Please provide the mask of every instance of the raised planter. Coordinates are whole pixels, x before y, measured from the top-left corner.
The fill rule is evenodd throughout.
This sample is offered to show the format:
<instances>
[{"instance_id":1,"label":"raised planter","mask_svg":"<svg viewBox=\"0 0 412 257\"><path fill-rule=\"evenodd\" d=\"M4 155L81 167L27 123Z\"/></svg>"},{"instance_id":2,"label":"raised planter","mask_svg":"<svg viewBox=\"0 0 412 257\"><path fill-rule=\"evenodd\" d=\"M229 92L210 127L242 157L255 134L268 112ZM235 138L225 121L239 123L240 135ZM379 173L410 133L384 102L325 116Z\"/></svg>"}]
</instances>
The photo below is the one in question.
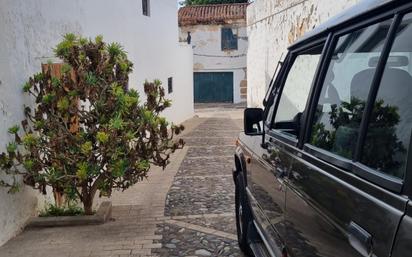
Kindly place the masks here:
<instances>
[{"instance_id":1,"label":"raised planter","mask_svg":"<svg viewBox=\"0 0 412 257\"><path fill-rule=\"evenodd\" d=\"M67 226L93 225L103 224L111 218L112 210L112 202L106 201L100 204L98 211L93 215L85 216L70 216L48 217L35 217L30 219L26 228L52 227Z\"/></svg>"}]
</instances>

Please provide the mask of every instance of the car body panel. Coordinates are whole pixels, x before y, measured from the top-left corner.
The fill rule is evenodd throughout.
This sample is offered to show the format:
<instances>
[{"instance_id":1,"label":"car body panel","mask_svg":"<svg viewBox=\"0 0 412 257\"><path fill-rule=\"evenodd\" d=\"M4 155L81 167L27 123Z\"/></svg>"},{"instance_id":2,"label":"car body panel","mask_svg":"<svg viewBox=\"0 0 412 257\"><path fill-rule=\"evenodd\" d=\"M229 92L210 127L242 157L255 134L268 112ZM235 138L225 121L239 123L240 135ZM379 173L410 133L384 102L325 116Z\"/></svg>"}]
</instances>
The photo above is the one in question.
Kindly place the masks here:
<instances>
[{"instance_id":1,"label":"car body panel","mask_svg":"<svg viewBox=\"0 0 412 257\"><path fill-rule=\"evenodd\" d=\"M412 255L412 192L412 177L411 173L412 161L412 152L409 156L406 179L394 179L390 176L359 163L359 155L350 160L307 144L310 133L310 125L317 100L316 93L321 87L322 79L332 53L333 41L336 36L366 25L395 16L389 40L394 37L397 23L405 12L412 10L412 2L396 0L392 1L386 0L371 1L367 0L322 25L299 40L289 48L289 57L299 53L308 46L329 35L320 65L322 68L317 70L308 102L303 114L302 129L293 139L280 130L268 129L273 119L267 120L263 117L265 124L263 135L247 136L243 134L239 137L238 155L244 155L248 197L256 224L271 248L285 250L292 257L312 256L317 257L357 257L361 256L390 257L403 257ZM265 114L276 113L276 106L282 92L282 84L292 64L286 61L265 100ZM382 182L369 175L372 173L381 174ZM395 188L387 185L393 180L400 186ZM390 42L384 47L389 55ZM375 98L370 96L369 102L371 107ZM382 58L381 65L387 60ZM375 89L380 85L377 80Z\"/></svg>"},{"instance_id":2,"label":"car body panel","mask_svg":"<svg viewBox=\"0 0 412 257\"><path fill-rule=\"evenodd\" d=\"M403 218L400 224L398 231L393 249L392 257L404 257L406 252L407 253L412 253L412 203L410 202L409 201L406 214Z\"/></svg>"},{"instance_id":3,"label":"car body panel","mask_svg":"<svg viewBox=\"0 0 412 257\"><path fill-rule=\"evenodd\" d=\"M298 233L302 238L317 251L313 256L363 256L359 253L366 249L359 248L350 239L349 227L351 223L357 224L371 236L372 253L377 256L390 256L393 240L395 236L397 227L403 214L404 209L408 198L401 197L387 191L381 191L376 195L386 194L386 197L376 197L369 193L373 185L343 170L337 168L330 164L321 161L307 153L299 151L290 154L294 157L293 167L286 180L287 190L286 204L287 204L285 221L288 225L287 235ZM341 173L345 173L349 179L341 178L332 175L330 170ZM356 187L349 183L350 180L358 180L362 186ZM288 239L287 244L291 247L299 243ZM290 256L306 256L308 255L290 254ZM384 201L389 198L393 198L389 201ZM323 168L319 163L323 163Z\"/></svg>"}]
</instances>

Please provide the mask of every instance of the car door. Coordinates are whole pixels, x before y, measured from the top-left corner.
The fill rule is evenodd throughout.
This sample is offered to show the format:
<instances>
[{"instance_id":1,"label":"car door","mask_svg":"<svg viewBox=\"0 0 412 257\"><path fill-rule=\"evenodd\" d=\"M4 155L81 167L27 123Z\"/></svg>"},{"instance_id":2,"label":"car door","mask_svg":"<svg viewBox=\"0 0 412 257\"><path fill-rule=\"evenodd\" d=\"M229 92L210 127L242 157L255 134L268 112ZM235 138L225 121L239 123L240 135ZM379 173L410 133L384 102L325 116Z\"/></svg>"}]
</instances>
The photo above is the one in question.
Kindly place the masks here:
<instances>
[{"instance_id":1,"label":"car door","mask_svg":"<svg viewBox=\"0 0 412 257\"><path fill-rule=\"evenodd\" d=\"M248 186L247 188L249 200L253 211L256 226L258 230L265 239L266 245L269 251L276 256L280 256L284 243L282 240L282 232L281 227L275 227L271 224L276 222L280 224L283 220L283 214L285 199L285 193L282 180L279 176L278 170L274 167L270 157L272 147L268 145L269 138L265 136L261 137L249 137L246 144L250 146L252 150L246 151L249 158L246 157L247 161L247 176ZM281 67L280 70L268 91L264 101L266 106L264 112L264 119L262 127L266 134L270 130L270 126L277 101L279 89L282 79L288 68L288 63L291 56L287 56L284 62L280 62Z\"/></svg>"},{"instance_id":2,"label":"car door","mask_svg":"<svg viewBox=\"0 0 412 257\"><path fill-rule=\"evenodd\" d=\"M400 108L394 96L397 87L412 87L412 76L409 82L407 72L403 73L401 68L389 67L401 65L402 61L398 63L392 61L383 69L389 53L383 50L391 46L392 36L397 35L394 45L403 33L408 33L407 23L397 29L393 19L388 19L366 27L355 29L351 32L336 35L324 66L324 76L314 92L313 104L308 105L308 117L307 129L303 149L294 149L291 169L285 181L287 189L285 215L286 243L288 255L294 257L306 256L343 257L368 256L390 256L393 242L398 225L406 207L407 198L401 195L405 166L393 164L398 161L404 161L404 152L400 144L411 139L407 137L400 140L397 133L406 130L396 117L404 115L407 111L396 113ZM378 88L378 94L371 93ZM379 70L383 70L383 77Z\"/></svg>"},{"instance_id":3,"label":"car door","mask_svg":"<svg viewBox=\"0 0 412 257\"><path fill-rule=\"evenodd\" d=\"M272 97L269 102L269 107L265 124L265 133L264 140L259 142L262 146L257 149L254 153L255 157L250 164L251 168L250 177L248 185L252 191L253 198L256 203L254 207L260 229L265 233L265 237L279 247L283 248L284 244L283 239L285 236L284 226L285 196L284 177L288 172L292 165L291 161L292 159L283 143L277 143L279 134L290 145L295 146L297 142L297 135L292 131L279 130L270 126L273 119L281 119L285 121L292 121L301 115L305 107L311 86L311 80L313 77L323 49L323 43L313 48L298 53L294 53L288 56L288 60L285 67L286 72L281 74L280 84L275 87ZM307 69L308 73L306 78L297 76ZM273 115L276 109L276 115Z\"/></svg>"}]
</instances>

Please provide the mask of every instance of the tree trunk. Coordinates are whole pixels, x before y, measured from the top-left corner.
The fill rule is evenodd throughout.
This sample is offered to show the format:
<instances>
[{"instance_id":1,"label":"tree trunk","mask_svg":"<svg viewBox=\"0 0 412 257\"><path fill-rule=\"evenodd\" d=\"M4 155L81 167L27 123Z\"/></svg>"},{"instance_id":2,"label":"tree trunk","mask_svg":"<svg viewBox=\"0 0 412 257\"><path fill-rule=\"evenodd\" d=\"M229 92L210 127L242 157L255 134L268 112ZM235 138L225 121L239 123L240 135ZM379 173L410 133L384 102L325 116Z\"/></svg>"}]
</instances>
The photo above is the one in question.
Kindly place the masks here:
<instances>
[{"instance_id":1,"label":"tree trunk","mask_svg":"<svg viewBox=\"0 0 412 257\"><path fill-rule=\"evenodd\" d=\"M104 178L103 176L99 176L93 183L93 184L90 189L86 183L82 186L82 200L81 198L84 207L85 215L93 215L93 211L92 209L93 205L93 201L96 193L98 189L97 188L97 187L102 179Z\"/></svg>"},{"instance_id":2,"label":"tree trunk","mask_svg":"<svg viewBox=\"0 0 412 257\"><path fill-rule=\"evenodd\" d=\"M63 207L64 201L65 203L65 198L63 193L60 192L54 188L53 189L53 194L55 202L55 205L60 208Z\"/></svg>"},{"instance_id":3,"label":"tree trunk","mask_svg":"<svg viewBox=\"0 0 412 257\"><path fill-rule=\"evenodd\" d=\"M93 212L93 196L87 195L86 196L85 195L83 199L83 203L85 214L86 215L91 215L95 214Z\"/></svg>"}]
</instances>

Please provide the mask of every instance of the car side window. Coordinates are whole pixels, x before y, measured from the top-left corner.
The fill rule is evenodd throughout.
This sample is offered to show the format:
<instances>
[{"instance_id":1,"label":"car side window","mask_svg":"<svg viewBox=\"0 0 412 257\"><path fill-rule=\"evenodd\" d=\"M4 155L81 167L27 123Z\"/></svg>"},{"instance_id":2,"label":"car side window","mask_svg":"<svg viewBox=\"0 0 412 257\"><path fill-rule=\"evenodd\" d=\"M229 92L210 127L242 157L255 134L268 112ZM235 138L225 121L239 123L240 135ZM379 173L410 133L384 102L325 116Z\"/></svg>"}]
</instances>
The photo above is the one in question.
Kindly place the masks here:
<instances>
[{"instance_id":1,"label":"car side window","mask_svg":"<svg viewBox=\"0 0 412 257\"><path fill-rule=\"evenodd\" d=\"M318 64L321 56L324 44L312 48L297 55L288 73L284 84L275 116L274 129L293 137L297 138L297 131L293 131L286 124L293 122L299 122L300 115L304 112Z\"/></svg>"},{"instance_id":2,"label":"car side window","mask_svg":"<svg viewBox=\"0 0 412 257\"><path fill-rule=\"evenodd\" d=\"M411 62L412 54L412 14L405 15L402 22L399 27L385 67L372 113L369 119L369 124L361 157L361 162L366 165L374 169L399 178L403 178L406 170L407 153L409 149L412 129L412 66Z\"/></svg>"},{"instance_id":3,"label":"car side window","mask_svg":"<svg viewBox=\"0 0 412 257\"><path fill-rule=\"evenodd\" d=\"M310 144L338 155L352 160L356 146L361 120L377 65L392 20L386 21L340 36L337 41L322 87L318 101L314 118L311 129Z\"/></svg>"}]
</instances>

